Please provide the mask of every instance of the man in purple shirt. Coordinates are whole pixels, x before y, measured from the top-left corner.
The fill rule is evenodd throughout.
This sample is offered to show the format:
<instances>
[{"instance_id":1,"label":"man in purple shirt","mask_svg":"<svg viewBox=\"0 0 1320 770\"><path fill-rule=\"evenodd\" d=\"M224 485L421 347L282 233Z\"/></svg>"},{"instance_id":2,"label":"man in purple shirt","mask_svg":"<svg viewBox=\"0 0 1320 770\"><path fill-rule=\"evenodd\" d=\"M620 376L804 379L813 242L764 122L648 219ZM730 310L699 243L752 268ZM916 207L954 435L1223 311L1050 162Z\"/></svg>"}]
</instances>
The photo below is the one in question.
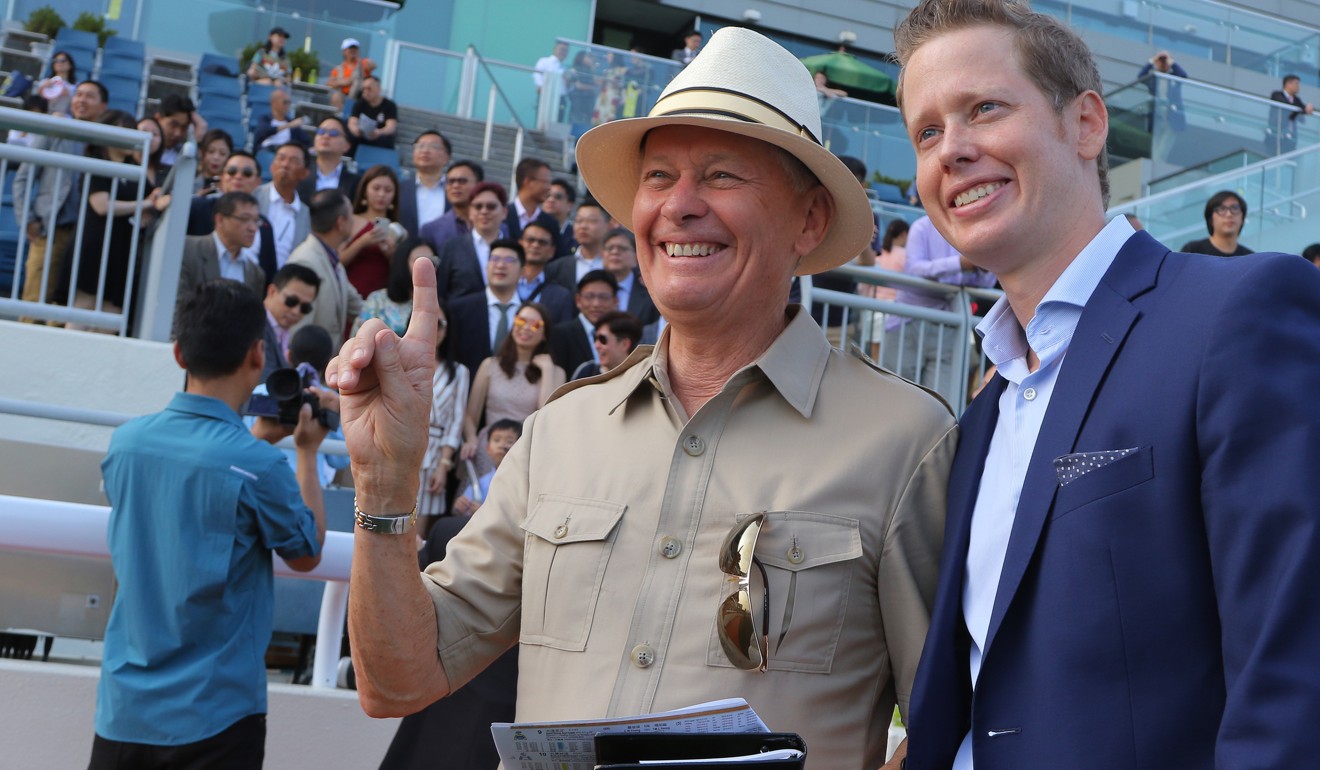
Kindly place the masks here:
<instances>
[{"instance_id":1,"label":"man in purple shirt","mask_svg":"<svg viewBox=\"0 0 1320 770\"><path fill-rule=\"evenodd\" d=\"M882 364L904 377L934 390L952 404L955 397L959 369L953 357L961 342L950 328L931 322L892 316L887 319ZM911 225L906 248L905 273L949 284L983 287L993 286L996 280L994 274L976 267L958 252L934 227L929 217L923 216ZM898 288L896 302L940 310L951 310L951 296L923 292L908 288Z\"/></svg>"}]
</instances>

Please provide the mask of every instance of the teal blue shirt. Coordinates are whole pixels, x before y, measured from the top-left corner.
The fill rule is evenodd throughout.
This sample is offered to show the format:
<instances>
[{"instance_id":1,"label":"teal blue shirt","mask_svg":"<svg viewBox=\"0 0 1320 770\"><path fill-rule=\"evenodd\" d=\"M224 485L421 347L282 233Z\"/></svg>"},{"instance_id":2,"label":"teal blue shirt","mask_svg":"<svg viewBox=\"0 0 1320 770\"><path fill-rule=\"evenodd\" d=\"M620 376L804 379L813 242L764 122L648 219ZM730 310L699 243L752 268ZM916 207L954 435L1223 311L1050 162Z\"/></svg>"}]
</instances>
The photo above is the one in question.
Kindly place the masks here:
<instances>
[{"instance_id":1,"label":"teal blue shirt","mask_svg":"<svg viewBox=\"0 0 1320 770\"><path fill-rule=\"evenodd\" d=\"M130 421L114 431L102 470L110 508L108 546L119 586L107 626L96 714L96 733L110 740L158 745L182 745L214 736L245 716L267 712L265 654L271 636L273 595L272 550L287 559L319 554L315 518L301 498L295 476L279 450L252 436L237 414L222 401L194 394L178 393L164 411Z\"/></svg>"}]
</instances>

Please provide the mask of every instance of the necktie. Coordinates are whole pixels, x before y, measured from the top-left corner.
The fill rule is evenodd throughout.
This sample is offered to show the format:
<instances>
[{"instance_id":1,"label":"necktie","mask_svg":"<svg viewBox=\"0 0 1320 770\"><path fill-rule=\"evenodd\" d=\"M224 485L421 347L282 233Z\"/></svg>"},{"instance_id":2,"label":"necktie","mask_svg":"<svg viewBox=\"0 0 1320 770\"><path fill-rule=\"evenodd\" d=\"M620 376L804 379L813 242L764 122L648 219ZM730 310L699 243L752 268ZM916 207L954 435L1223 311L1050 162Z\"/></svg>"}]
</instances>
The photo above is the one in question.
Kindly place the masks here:
<instances>
[{"instance_id":1,"label":"necktie","mask_svg":"<svg viewBox=\"0 0 1320 770\"><path fill-rule=\"evenodd\" d=\"M509 322L507 314L513 303L495 303L499 309L499 317L495 332L495 336L492 348L492 352L497 352L509 331Z\"/></svg>"}]
</instances>

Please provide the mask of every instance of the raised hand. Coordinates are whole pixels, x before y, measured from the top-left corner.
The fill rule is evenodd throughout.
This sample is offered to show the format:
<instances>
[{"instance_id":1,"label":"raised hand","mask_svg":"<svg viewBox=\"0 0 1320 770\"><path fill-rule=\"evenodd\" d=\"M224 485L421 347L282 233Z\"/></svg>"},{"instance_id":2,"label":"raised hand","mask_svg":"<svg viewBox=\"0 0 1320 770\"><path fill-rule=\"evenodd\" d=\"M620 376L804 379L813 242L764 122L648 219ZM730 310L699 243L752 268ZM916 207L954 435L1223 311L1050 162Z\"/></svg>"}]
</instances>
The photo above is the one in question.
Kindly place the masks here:
<instances>
[{"instance_id":1,"label":"raised hand","mask_svg":"<svg viewBox=\"0 0 1320 770\"><path fill-rule=\"evenodd\" d=\"M339 390L341 422L350 456L359 506L368 513L399 513L411 510L416 500L419 471L425 451L435 359L438 307L434 269L428 260L419 260L411 267L414 286L412 316L405 337L399 338L377 318L365 322L354 337L345 342L340 353L327 367L327 383Z\"/></svg>"}]
</instances>

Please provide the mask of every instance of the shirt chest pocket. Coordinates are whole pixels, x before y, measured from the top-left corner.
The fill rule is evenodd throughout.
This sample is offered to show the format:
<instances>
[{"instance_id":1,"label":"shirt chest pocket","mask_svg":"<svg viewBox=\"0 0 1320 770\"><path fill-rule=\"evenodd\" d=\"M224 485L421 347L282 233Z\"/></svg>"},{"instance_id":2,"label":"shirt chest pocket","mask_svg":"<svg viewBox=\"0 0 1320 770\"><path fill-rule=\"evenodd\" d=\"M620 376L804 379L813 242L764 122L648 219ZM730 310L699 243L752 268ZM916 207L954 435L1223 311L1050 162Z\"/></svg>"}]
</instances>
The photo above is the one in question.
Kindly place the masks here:
<instances>
[{"instance_id":1,"label":"shirt chest pocket","mask_svg":"<svg viewBox=\"0 0 1320 770\"><path fill-rule=\"evenodd\" d=\"M764 566L769 602L768 642L768 669L829 674L844 624L857 561L863 554L859 521L849 517L798 511L769 511L755 547L755 558ZM707 663L714 666L731 667L713 627ZM757 627L763 627L761 573L754 566L751 571Z\"/></svg>"},{"instance_id":2,"label":"shirt chest pocket","mask_svg":"<svg viewBox=\"0 0 1320 770\"><path fill-rule=\"evenodd\" d=\"M571 651L581 651L585 649L602 584L613 545L616 525L626 509L626 505L600 500L549 494L541 496L523 527L526 533L523 572L522 642Z\"/></svg>"}]
</instances>

